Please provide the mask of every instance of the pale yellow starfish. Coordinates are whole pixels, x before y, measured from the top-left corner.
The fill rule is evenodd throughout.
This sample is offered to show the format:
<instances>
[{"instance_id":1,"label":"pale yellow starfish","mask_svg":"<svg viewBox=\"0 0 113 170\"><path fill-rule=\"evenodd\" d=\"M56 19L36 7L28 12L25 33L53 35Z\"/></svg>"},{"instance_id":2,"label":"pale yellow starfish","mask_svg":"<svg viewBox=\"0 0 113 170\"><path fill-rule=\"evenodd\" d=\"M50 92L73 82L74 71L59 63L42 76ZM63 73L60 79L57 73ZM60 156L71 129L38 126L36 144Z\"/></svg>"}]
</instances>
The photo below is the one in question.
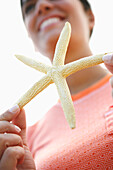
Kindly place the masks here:
<instances>
[{"instance_id":1,"label":"pale yellow starfish","mask_svg":"<svg viewBox=\"0 0 113 170\"><path fill-rule=\"evenodd\" d=\"M75 116L75 111L68 86L65 78L73 73L78 71L98 64L103 63L102 57L107 53L86 57L70 63L65 65L64 66L64 62L71 34L71 27L69 23L67 21L61 33L58 41L56 47L53 61L53 65L51 66L41 63L38 62L32 59L28 58L24 56L16 55L17 58L27 65L37 70L46 74L43 78L34 84L32 88L27 91L17 103L21 109L39 93L43 90L49 85L53 83L55 83L58 91L62 106L66 119L69 124L70 128L74 129L76 125Z\"/></svg>"}]
</instances>

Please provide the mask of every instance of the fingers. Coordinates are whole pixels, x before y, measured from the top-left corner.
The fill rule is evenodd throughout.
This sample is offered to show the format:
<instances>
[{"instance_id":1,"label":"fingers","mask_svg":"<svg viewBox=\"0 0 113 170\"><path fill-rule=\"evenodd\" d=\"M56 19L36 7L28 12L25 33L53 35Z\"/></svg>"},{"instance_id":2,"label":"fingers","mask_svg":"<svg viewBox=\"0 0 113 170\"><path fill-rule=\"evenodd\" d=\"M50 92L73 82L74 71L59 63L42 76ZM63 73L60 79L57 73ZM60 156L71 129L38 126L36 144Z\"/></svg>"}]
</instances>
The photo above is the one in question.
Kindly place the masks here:
<instances>
[{"instance_id":1,"label":"fingers","mask_svg":"<svg viewBox=\"0 0 113 170\"><path fill-rule=\"evenodd\" d=\"M23 142L20 136L15 134L0 134L0 160L2 156L5 151L8 147L15 146L21 146L22 147L23 146Z\"/></svg>"},{"instance_id":2,"label":"fingers","mask_svg":"<svg viewBox=\"0 0 113 170\"><path fill-rule=\"evenodd\" d=\"M20 109L22 110L20 112L15 119L13 119L12 123L19 127L21 130L21 132L19 134L21 137L23 141L23 144L26 145L27 145L26 132L26 118L24 109Z\"/></svg>"},{"instance_id":3,"label":"fingers","mask_svg":"<svg viewBox=\"0 0 113 170\"><path fill-rule=\"evenodd\" d=\"M21 109L19 114L12 120L12 123L19 127L21 130L24 129L26 129L26 118L24 109Z\"/></svg>"},{"instance_id":4,"label":"fingers","mask_svg":"<svg viewBox=\"0 0 113 170\"><path fill-rule=\"evenodd\" d=\"M106 54L108 55L104 55L102 59L103 59L105 65L109 71L113 74L113 54Z\"/></svg>"},{"instance_id":5,"label":"fingers","mask_svg":"<svg viewBox=\"0 0 113 170\"><path fill-rule=\"evenodd\" d=\"M21 161L24 157L24 155L25 153L23 148L19 146L16 146L12 147L8 147L5 151L0 162L0 170L11 170L16 169L16 166L19 160L20 163L20 159Z\"/></svg>"},{"instance_id":6,"label":"fingers","mask_svg":"<svg viewBox=\"0 0 113 170\"><path fill-rule=\"evenodd\" d=\"M19 106L17 105L15 105L15 106L8 110L4 113L0 115L0 121L6 120L7 121L11 121L19 114L20 110Z\"/></svg>"},{"instance_id":7,"label":"fingers","mask_svg":"<svg viewBox=\"0 0 113 170\"><path fill-rule=\"evenodd\" d=\"M112 76L109 81L112 89L111 95L112 93L112 99L113 97L113 76Z\"/></svg>"},{"instance_id":8,"label":"fingers","mask_svg":"<svg viewBox=\"0 0 113 170\"><path fill-rule=\"evenodd\" d=\"M113 88L113 75L110 79L110 83L112 88Z\"/></svg>"},{"instance_id":9,"label":"fingers","mask_svg":"<svg viewBox=\"0 0 113 170\"><path fill-rule=\"evenodd\" d=\"M113 54L108 54L103 56L103 61L107 64L113 65Z\"/></svg>"},{"instance_id":10,"label":"fingers","mask_svg":"<svg viewBox=\"0 0 113 170\"><path fill-rule=\"evenodd\" d=\"M24 126L25 120L25 114L24 110L20 110L19 106L17 105L14 106L14 107L8 110L4 113L0 115L0 170L9 170L16 169L17 162L19 165L20 161L22 163L24 156L24 150L23 145L24 143L22 138L20 134L22 131L21 127L24 127L25 129L26 125L26 123ZM20 127L14 124L13 121L19 125L21 125L22 126ZM26 136L24 132L24 137Z\"/></svg>"},{"instance_id":11,"label":"fingers","mask_svg":"<svg viewBox=\"0 0 113 170\"><path fill-rule=\"evenodd\" d=\"M11 123L10 123L7 121L0 121L0 133L14 133L19 134L21 130L20 128L16 126Z\"/></svg>"},{"instance_id":12,"label":"fingers","mask_svg":"<svg viewBox=\"0 0 113 170\"><path fill-rule=\"evenodd\" d=\"M18 105L15 105L14 107L8 110L4 113L0 115L0 133L13 133L20 134L18 135L22 138L24 145L27 145L26 134L26 118L24 109L21 109L21 111ZM13 123L10 123L11 122Z\"/></svg>"}]
</instances>

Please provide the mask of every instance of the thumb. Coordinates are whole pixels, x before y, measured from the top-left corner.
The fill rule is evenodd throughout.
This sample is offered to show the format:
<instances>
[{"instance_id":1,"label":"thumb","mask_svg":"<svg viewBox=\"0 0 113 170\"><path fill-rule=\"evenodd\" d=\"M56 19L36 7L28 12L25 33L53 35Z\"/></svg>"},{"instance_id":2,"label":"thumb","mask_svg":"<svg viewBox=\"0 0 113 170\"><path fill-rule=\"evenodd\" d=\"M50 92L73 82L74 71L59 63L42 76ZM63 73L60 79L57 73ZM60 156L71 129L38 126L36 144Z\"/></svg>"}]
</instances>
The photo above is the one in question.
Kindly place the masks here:
<instances>
[{"instance_id":1,"label":"thumb","mask_svg":"<svg viewBox=\"0 0 113 170\"><path fill-rule=\"evenodd\" d=\"M24 109L21 109L19 114L17 115L18 116L13 119L12 123L19 127L21 129L20 136L22 138L24 146L25 145L27 145L26 136L26 118Z\"/></svg>"},{"instance_id":2,"label":"thumb","mask_svg":"<svg viewBox=\"0 0 113 170\"><path fill-rule=\"evenodd\" d=\"M104 63L107 69L113 74L113 54L106 54L108 55L104 55L103 58Z\"/></svg>"}]
</instances>

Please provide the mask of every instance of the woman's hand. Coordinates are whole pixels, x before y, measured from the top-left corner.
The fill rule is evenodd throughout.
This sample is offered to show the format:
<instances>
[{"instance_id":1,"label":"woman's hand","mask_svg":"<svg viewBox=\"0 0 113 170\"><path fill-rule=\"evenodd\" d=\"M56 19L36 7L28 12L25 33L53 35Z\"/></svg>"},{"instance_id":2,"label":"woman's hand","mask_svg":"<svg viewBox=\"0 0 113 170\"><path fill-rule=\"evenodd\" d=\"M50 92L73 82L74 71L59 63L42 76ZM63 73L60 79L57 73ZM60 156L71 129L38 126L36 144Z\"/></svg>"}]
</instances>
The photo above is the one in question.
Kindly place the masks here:
<instances>
[{"instance_id":1,"label":"woman's hand","mask_svg":"<svg viewBox=\"0 0 113 170\"><path fill-rule=\"evenodd\" d=\"M108 54L104 56L103 55L103 60L106 67L109 71L113 74L113 54ZM113 96L113 76L110 78L110 82L112 89L112 98Z\"/></svg>"},{"instance_id":2,"label":"woman's hand","mask_svg":"<svg viewBox=\"0 0 113 170\"><path fill-rule=\"evenodd\" d=\"M24 109L20 110L17 104L16 106L11 109L0 115L0 170L35 170L35 164L31 154L27 145L26 136L26 121Z\"/></svg>"}]
</instances>

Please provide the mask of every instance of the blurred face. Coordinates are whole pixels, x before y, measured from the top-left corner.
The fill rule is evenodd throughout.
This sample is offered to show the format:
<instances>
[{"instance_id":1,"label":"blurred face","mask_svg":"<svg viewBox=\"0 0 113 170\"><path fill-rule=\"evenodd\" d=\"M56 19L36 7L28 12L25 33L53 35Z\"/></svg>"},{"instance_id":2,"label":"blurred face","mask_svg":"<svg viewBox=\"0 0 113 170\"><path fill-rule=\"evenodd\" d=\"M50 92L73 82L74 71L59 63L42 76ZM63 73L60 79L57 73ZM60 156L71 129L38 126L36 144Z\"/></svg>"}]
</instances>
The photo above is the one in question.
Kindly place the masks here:
<instances>
[{"instance_id":1,"label":"blurred face","mask_svg":"<svg viewBox=\"0 0 113 170\"><path fill-rule=\"evenodd\" d=\"M32 40L34 44L36 49L44 55L50 58L51 62L52 60L56 43L63 27L66 21L70 22L72 29L72 33L71 40L69 45L71 50L75 49L78 50L87 43L88 43L89 39L90 30L93 26L92 21L91 23L90 17L91 13L85 12L83 6L79 0L23 0L23 4L22 9L23 14L25 23L28 33Z\"/></svg>"}]
</instances>

